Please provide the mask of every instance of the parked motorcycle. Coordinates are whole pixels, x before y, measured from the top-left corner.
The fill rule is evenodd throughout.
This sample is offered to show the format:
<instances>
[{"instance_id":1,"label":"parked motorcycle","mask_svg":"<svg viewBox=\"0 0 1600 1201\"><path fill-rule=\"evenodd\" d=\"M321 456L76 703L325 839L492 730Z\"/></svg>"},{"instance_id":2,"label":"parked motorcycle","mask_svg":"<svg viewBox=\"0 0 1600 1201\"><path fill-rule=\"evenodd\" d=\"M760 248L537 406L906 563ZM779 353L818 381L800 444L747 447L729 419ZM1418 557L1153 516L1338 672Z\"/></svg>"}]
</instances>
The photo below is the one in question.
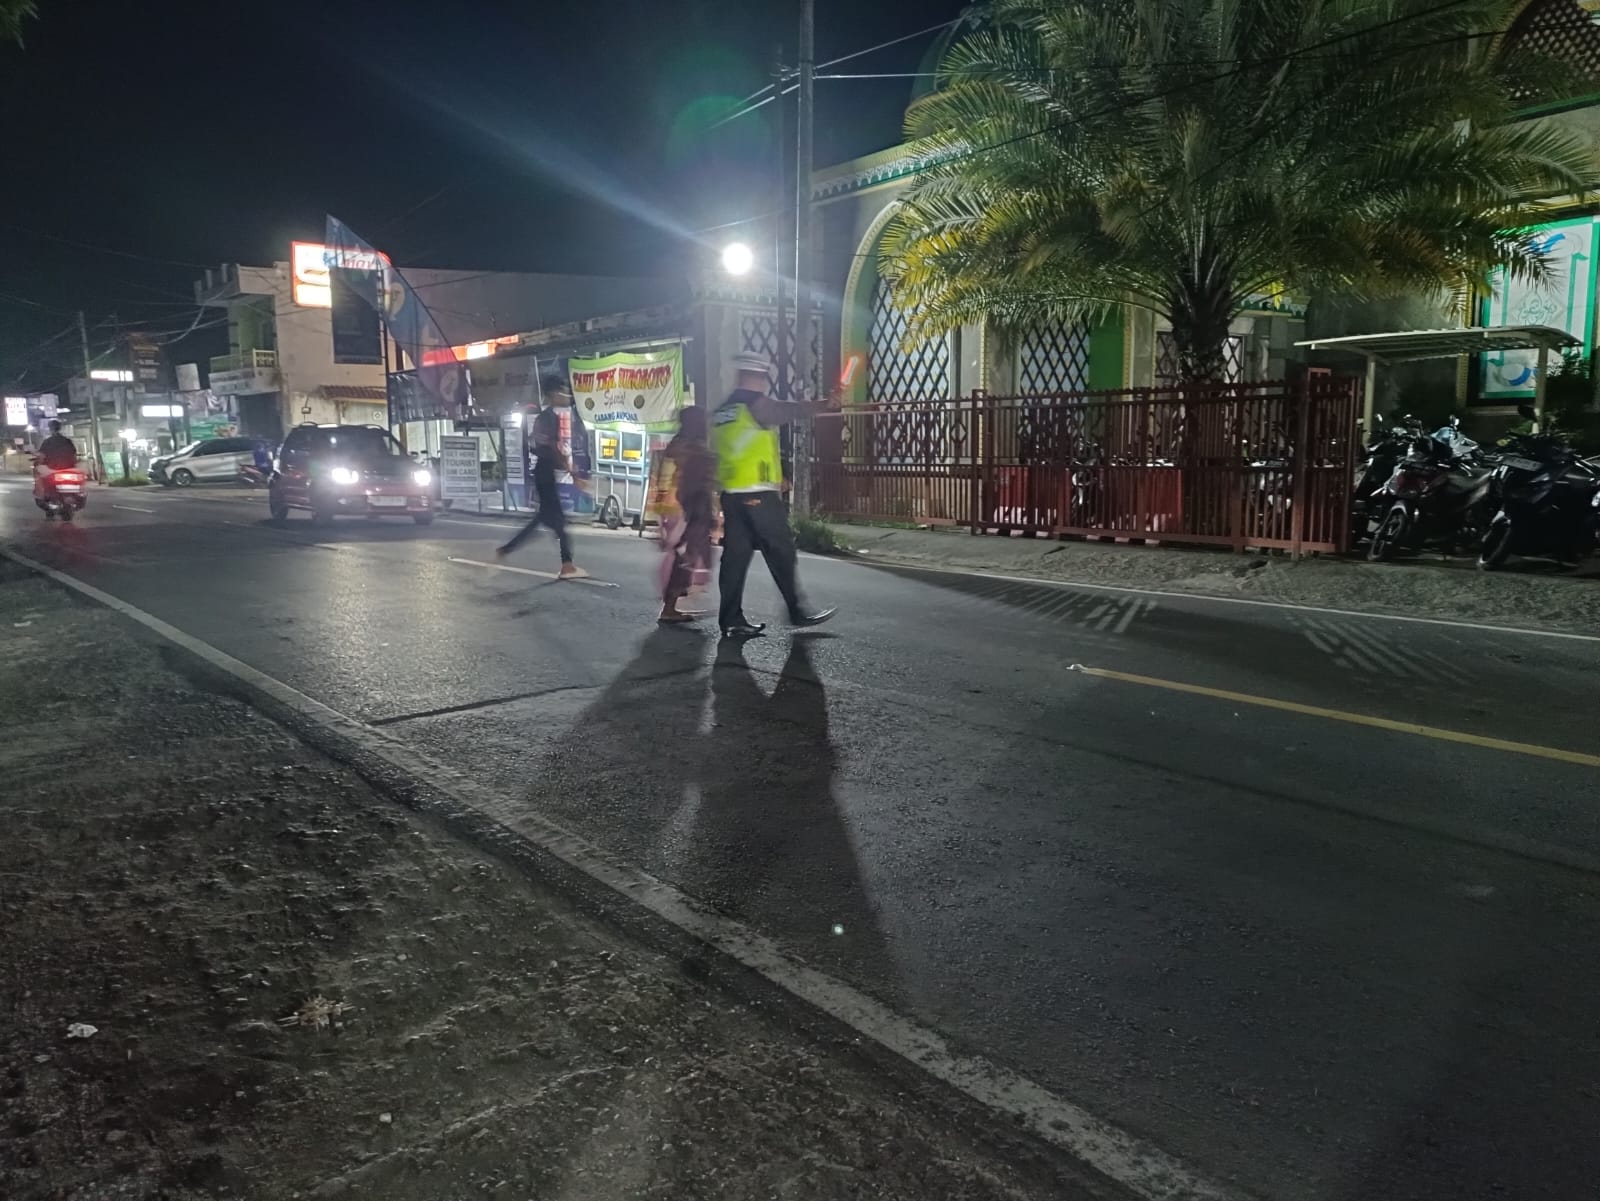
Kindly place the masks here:
<instances>
[{"instance_id":1,"label":"parked motorcycle","mask_svg":"<svg viewBox=\"0 0 1600 1201\"><path fill-rule=\"evenodd\" d=\"M1496 570L1513 554L1544 556L1571 563L1595 549L1600 535L1600 466L1581 459L1558 434L1522 434L1507 439L1491 480L1490 499L1495 511L1483 539L1478 560L1479 569Z\"/></svg>"},{"instance_id":2,"label":"parked motorcycle","mask_svg":"<svg viewBox=\"0 0 1600 1201\"><path fill-rule=\"evenodd\" d=\"M64 521L71 521L86 505L87 474L77 467L52 469L35 459L34 499L36 504L45 514L47 521L59 516Z\"/></svg>"},{"instance_id":3,"label":"parked motorcycle","mask_svg":"<svg viewBox=\"0 0 1600 1201\"><path fill-rule=\"evenodd\" d=\"M1487 498L1494 467L1485 461L1476 443L1460 435L1453 422L1445 431L1413 438L1407 453L1371 504L1382 516L1368 546L1367 559L1374 561L1388 560L1398 550L1435 546L1452 549L1477 547L1493 513Z\"/></svg>"},{"instance_id":4,"label":"parked motorcycle","mask_svg":"<svg viewBox=\"0 0 1600 1201\"><path fill-rule=\"evenodd\" d=\"M1375 524L1387 510L1387 505L1380 506L1384 488L1398 465L1410 452L1413 441L1422 434L1421 426L1409 415L1401 416L1386 425L1382 414L1374 414L1375 427L1368 442L1363 460L1358 469L1352 495L1352 546L1357 546L1369 537Z\"/></svg>"}]
</instances>

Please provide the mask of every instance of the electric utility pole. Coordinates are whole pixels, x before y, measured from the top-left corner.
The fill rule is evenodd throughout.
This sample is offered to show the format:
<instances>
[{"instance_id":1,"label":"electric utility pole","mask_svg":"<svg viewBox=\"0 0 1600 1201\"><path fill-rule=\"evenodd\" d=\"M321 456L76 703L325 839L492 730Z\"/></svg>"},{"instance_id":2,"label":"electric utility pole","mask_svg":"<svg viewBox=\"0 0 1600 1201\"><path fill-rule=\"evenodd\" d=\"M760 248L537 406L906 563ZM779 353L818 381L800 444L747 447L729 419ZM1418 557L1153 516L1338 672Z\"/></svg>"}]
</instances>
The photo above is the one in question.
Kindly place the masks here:
<instances>
[{"instance_id":1,"label":"electric utility pole","mask_svg":"<svg viewBox=\"0 0 1600 1201\"><path fill-rule=\"evenodd\" d=\"M791 395L813 400L811 381L814 363L812 331L813 229L811 197L813 162L814 93L815 50L814 46L815 0L801 0L799 43L799 86L797 110L797 148L795 182L795 333L793 341ZM795 423L794 456L794 510L805 516L810 511L812 442L812 423L809 419Z\"/></svg>"},{"instance_id":2,"label":"electric utility pole","mask_svg":"<svg viewBox=\"0 0 1600 1201\"><path fill-rule=\"evenodd\" d=\"M88 392L90 435L89 442L92 461L91 474L96 481L103 482L99 417L90 357L84 313L79 309L77 316L80 335L80 344L85 382Z\"/></svg>"},{"instance_id":3,"label":"electric utility pole","mask_svg":"<svg viewBox=\"0 0 1600 1201\"><path fill-rule=\"evenodd\" d=\"M781 43L775 51L773 72L777 158L776 187L777 202L774 208L774 292L775 314L774 367L777 397L784 400L790 397L790 356L789 315L786 284L788 254L790 245L787 215L790 202L790 193L786 186L788 153L784 93L786 74L783 63L783 53Z\"/></svg>"}]
</instances>

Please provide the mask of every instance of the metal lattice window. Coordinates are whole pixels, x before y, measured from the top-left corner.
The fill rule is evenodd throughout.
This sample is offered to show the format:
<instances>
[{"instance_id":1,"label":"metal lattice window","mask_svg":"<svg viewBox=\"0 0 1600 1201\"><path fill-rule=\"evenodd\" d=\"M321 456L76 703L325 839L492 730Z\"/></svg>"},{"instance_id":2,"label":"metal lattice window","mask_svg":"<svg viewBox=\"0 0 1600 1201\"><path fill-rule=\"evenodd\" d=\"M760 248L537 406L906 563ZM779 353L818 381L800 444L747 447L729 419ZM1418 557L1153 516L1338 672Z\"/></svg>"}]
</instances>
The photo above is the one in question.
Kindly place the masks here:
<instances>
[{"instance_id":1,"label":"metal lattice window","mask_svg":"<svg viewBox=\"0 0 1600 1201\"><path fill-rule=\"evenodd\" d=\"M1018 391L1025 394L1037 394L1084 391L1087 387L1089 358L1089 327L1082 323L1070 326L1052 325L1030 329L1024 336L1018 349L1017 370Z\"/></svg>"},{"instance_id":2,"label":"metal lattice window","mask_svg":"<svg viewBox=\"0 0 1600 1201\"><path fill-rule=\"evenodd\" d=\"M1590 83L1589 91L1600 88L1600 13L1591 15L1578 0L1535 0L1522 13L1507 36L1508 49L1522 50L1566 64ZM1532 89L1515 89L1525 95L1531 94Z\"/></svg>"},{"instance_id":3,"label":"metal lattice window","mask_svg":"<svg viewBox=\"0 0 1600 1201\"><path fill-rule=\"evenodd\" d=\"M747 311L741 315L741 352L764 355L776 363L778 356L777 321L775 311ZM822 395L820 384L822 372L822 329L820 319L813 314L811 325L811 362L809 395L813 397ZM790 312L786 314L791 347L795 334L795 314Z\"/></svg>"},{"instance_id":4,"label":"metal lattice window","mask_svg":"<svg viewBox=\"0 0 1600 1201\"><path fill-rule=\"evenodd\" d=\"M1177 344L1173 333L1169 330L1157 331L1154 382L1157 387L1175 387L1180 378ZM1224 344L1223 383L1240 383L1244 376L1244 338L1239 335L1229 335Z\"/></svg>"},{"instance_id":5,"label":"metal lattice window","mask_svg":"<svg viewBox=\"0 0 1600 1201\"><path fill-rule=\"evenodd\" d=\"M908 328L908 317L893 304L891 288L880 280L875 293L868 356L867 391L869 403L947 399L952 392L949 338L932 339L911 350L904 349L902 343Z\"/></svg>"}]
</instances>

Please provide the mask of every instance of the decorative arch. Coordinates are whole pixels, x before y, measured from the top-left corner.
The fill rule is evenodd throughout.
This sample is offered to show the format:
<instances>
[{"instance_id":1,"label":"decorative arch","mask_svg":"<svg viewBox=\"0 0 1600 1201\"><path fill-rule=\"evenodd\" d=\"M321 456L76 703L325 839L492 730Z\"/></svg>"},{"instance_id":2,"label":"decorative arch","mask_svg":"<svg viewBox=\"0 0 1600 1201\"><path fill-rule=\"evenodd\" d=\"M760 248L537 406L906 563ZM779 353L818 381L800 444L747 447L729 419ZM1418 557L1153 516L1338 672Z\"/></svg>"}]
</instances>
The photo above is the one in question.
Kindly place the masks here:
<instances>
[{"instance_id":1,"label":"decorative arch","mask_svg":"<svg viewBox=\"0 0 1600 1201\"><path fill-rule=\"evenodd\" d=\"M899 340L904 331L904 318L888 302L888 288L878 268L878 247L884 230L901 203L891 201L873 218L858 246L845 284L841 326L841 363L856 364L844 393L845 404L861 405L885 398L883 393L897 384L913 393L937 391L939 399L949 395L949 339L931 343L920 351L906 352L899 349ZM930 382L942 368L945 379L936 390Z\"/></svg>"},{"instance_id":2,"label":"decorative arch","mask_svg":"<svg viewBox=\"0 0 1600 1201\"><path fill-rule=\"evenodd\" d=\"M1600 8L1590 0L1524 0L1504 31L1491 42L1491 54L1501 54L1514 45L1525 45L1568 63L1582 71L1591 84L1588 93L1571 98L1573 103L1590 102L1600 93Z\"/></svg>"}]
</instances>

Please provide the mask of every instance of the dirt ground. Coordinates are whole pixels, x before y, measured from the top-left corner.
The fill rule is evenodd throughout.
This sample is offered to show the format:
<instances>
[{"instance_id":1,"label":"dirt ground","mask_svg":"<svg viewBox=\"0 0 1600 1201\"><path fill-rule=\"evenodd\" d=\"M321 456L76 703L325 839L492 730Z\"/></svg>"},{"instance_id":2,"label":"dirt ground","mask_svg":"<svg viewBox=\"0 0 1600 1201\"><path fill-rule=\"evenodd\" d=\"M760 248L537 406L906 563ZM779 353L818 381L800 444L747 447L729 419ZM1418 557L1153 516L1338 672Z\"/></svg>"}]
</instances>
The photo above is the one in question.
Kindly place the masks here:
<instances>
[{"instance_id":1,"label":"dirt ground","mask_svg":"<svg viewBox=\"0 0 1600 1201\"><path fill-rule=\"evenodd\" d=\"M175 670L167 652L117 617L0 564L0 1197L10 1201L132 1201L207 1197L449 1199L795 1198L1022 1199L1082 1196L1048 1157L917 1091L904 1092L847 1046L814 1044L781 1013L736 1000L399 807L239 702L200 691ZM71 1037L74 1022L96 1027L91 1037Z\"/></svg>"}]
</instances>

